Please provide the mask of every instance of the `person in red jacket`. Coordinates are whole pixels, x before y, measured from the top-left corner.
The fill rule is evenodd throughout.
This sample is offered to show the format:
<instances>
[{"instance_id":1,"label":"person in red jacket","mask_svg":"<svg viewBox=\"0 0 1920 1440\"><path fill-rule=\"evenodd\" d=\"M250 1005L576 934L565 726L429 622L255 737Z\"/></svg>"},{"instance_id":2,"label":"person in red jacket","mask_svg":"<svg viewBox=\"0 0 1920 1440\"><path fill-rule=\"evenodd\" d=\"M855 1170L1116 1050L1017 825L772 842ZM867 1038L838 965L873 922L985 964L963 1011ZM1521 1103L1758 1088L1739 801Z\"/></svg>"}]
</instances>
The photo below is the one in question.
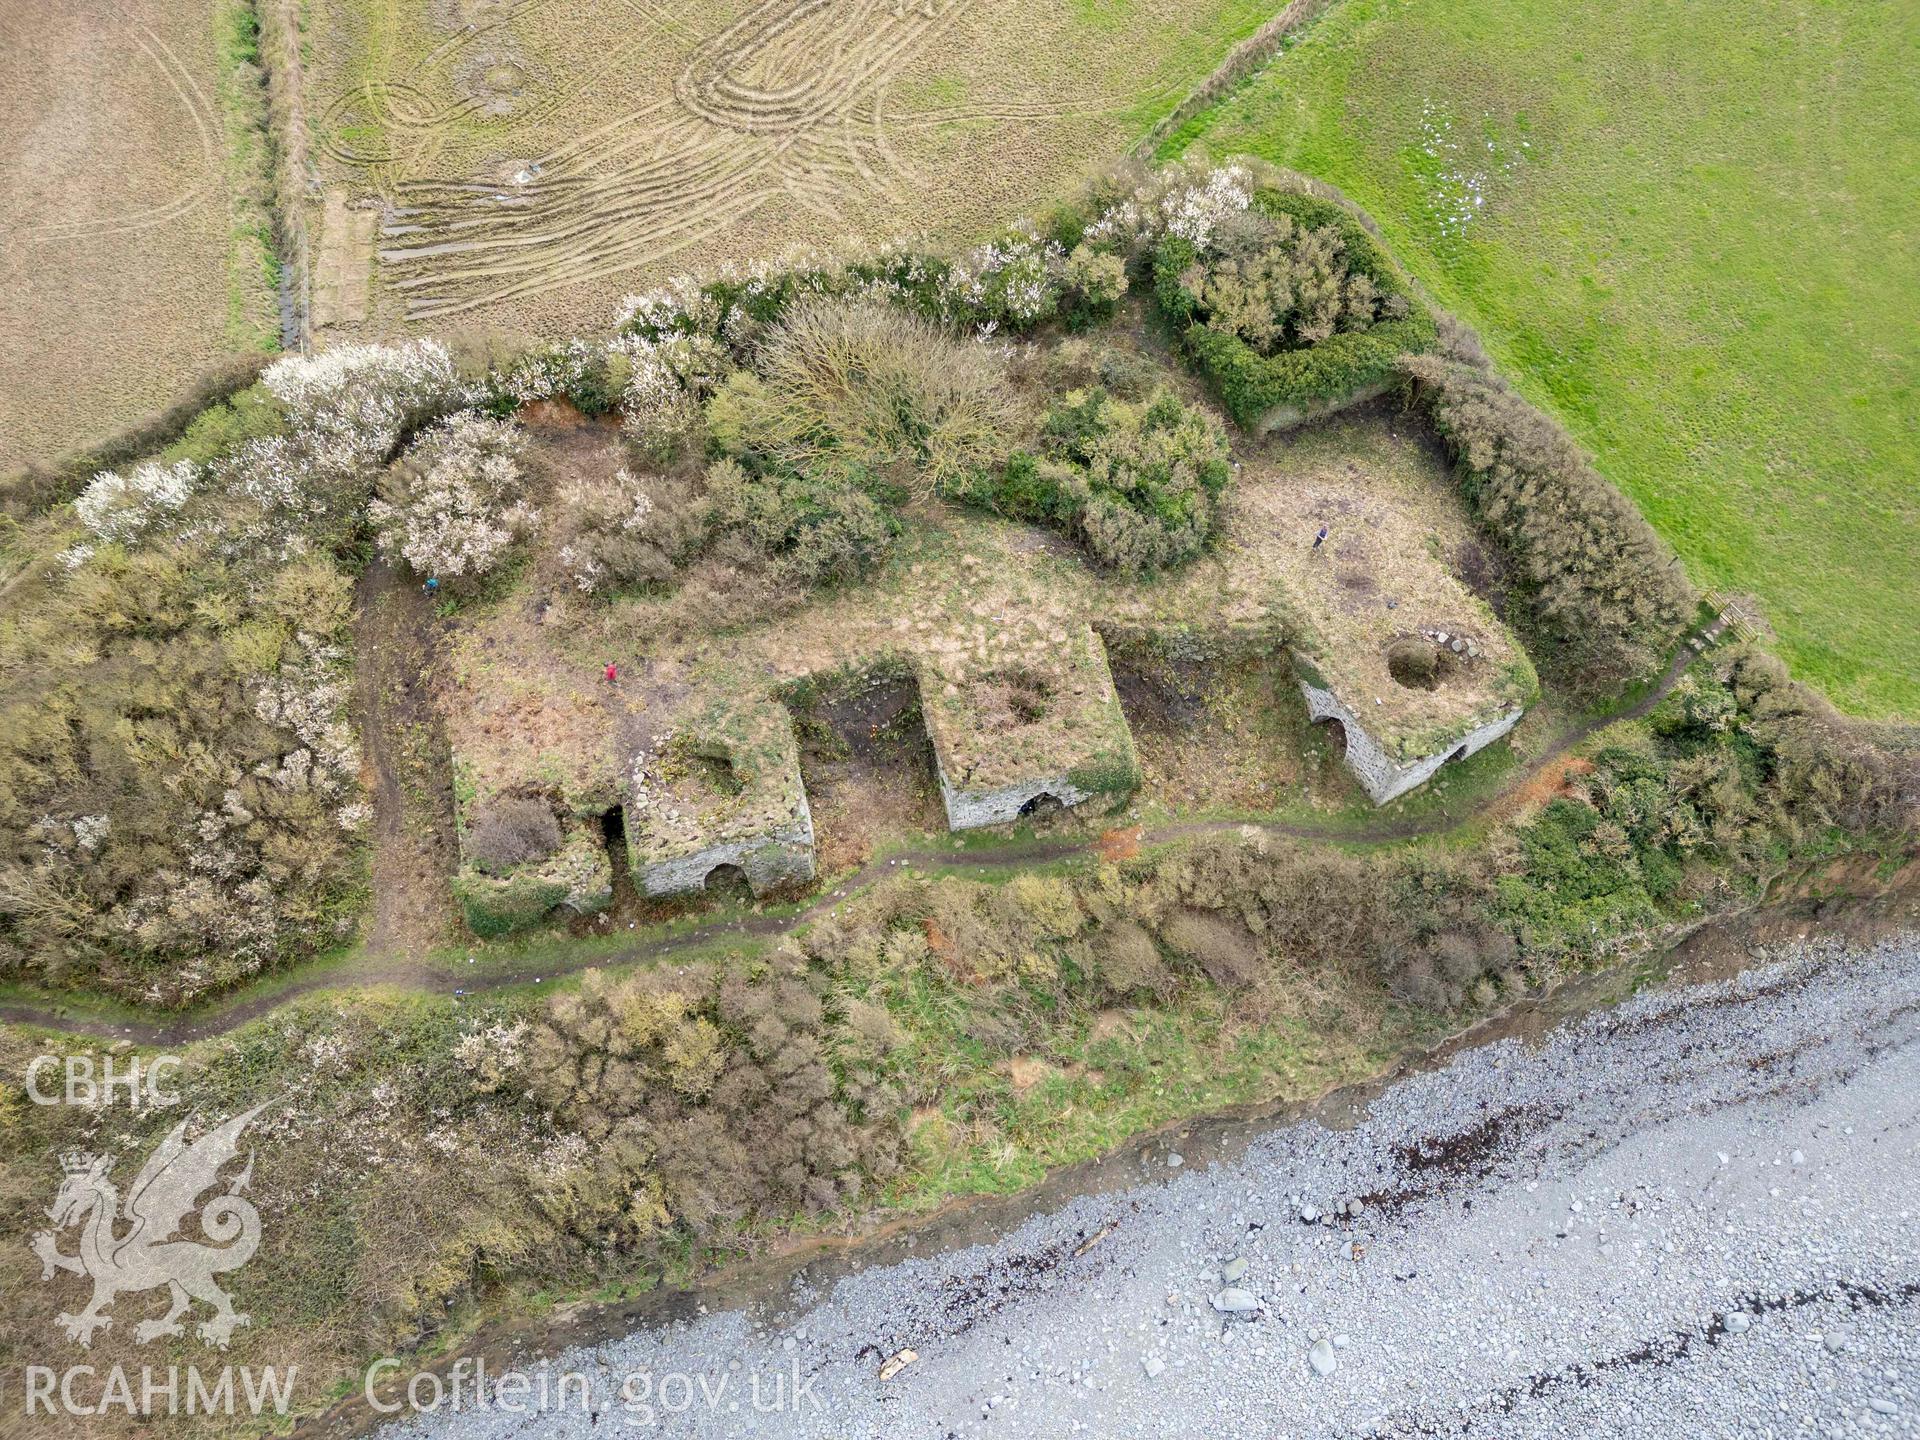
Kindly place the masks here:
<instances>
[{"instance_id":1,"label":"person in red jacket","mask_svg":"<svg viewBox=\"0 0 1920 1440\"><path fill-rule=\"evenodd\" d=\"M610 684L617 683L617 664L613 662L607 662L604 673L606 681Z\"/></svg>"}]
</instances>

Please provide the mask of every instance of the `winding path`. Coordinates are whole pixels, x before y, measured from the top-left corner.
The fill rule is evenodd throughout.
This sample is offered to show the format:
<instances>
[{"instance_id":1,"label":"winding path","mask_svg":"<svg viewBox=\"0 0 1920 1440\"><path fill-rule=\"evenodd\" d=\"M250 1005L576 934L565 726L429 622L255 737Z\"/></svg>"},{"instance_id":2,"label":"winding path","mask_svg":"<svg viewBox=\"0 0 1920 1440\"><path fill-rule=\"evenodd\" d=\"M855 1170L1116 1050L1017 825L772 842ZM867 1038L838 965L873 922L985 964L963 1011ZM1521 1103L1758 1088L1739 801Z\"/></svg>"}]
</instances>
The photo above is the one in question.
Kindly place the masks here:
<instances>
[{"instance_id":1,"label":"winding path","mask_svg":"<svg viewBox=\"0 0 1920 1440\"><path fill-rule=\"evenodd\" d=\"M1039 841L975 851L924 848L870 861L797 912L781 915L753 915L644 940L618 951L584 953L529 965L503 966L462 979L460 990L472 994L566 975L592 967L621 966L668 956L719 940L772 938L788 934L843 903L849 895L903 869L979 869L1050 863L1097 852L1098 839L1076 841ZM456 976L443 969L399 964L371 949L349 963L297 979L259 982L262 993L227 1003L207 1013L151 1022L80 1018L62 1014L60 1005L0 1004L0 1022L36 1026L68 1034L162 1046L182 1045L224 1034L284 1004L318 991L381 987L421 991L453 989ZM1444 814L1382 821L1357 828L1273 820L1203 820L1142 829L1137 836L1141 846L1155 846L1208 834L1251 830L1286 839L1374 844L1398 842L1460 829L1485 815L1570 751L1606 727L1643 718L1669 693L1700 654L1689 635L1654 686L1630 707L1573 724L1499 789L1461 817ZM1711 644L1724 627L1718 619L1697 638Z\"/></svg>"}]
</instances>

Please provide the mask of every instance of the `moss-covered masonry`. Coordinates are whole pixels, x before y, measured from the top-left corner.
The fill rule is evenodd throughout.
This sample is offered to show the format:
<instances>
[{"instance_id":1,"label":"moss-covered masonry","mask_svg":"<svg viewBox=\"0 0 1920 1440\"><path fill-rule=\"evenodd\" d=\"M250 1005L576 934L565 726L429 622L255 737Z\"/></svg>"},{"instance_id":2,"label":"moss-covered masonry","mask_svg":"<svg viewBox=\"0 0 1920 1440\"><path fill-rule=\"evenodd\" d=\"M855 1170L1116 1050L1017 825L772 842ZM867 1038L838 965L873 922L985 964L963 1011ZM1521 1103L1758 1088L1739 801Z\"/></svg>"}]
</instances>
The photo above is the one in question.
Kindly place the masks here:
<instances>
[{"instance_id":1,"label":"moss-covered masonry","mask_svg":"<svg viewBox=\"0 0 1920 1440\"><path fill-rule=\"evenodd\" d=\"M540 923L558 908L580 916L598 913L611 903L614 871L601 834L593 823L575 819L565 833L561 848L549 857L518 867L504 876L487 875L464 861L454 880L454 893L470 929L480 936L498 935Z\"/></svg>"},{"instance_id":2,"label":"moss-covered masonry","mask_svg":"<svg viewBox=\"0 0 1920 1440\"><path fill-rule=\"evenodd\" d=\"M1512 730L1525 712L1518 708L1492 719L1457 738L1449 748L1403 762L1395 760L1368 731L1364 722L1332 692L1303 679L1299 684L1313 721L1338 720L1345 734L1344 762L1377 805L1384 804L1422 784L1445 764L1469 756Z\"/></svg>"},{"instance_id":3,"label":"moss-covered masonry","mask_svg":"<svg viewBox=\"0 0 1920 1440\"><path fill-rule=\"evenodd\" d=\"M716 705L696 713L658 747L638 752L632 764L625 809L631 867L643 894L661 896L699 891L718 866L739 866L756 895L781 886L810 882L815 874L813 830L790 713L776 701L765 698L736 705Z\"/></svg>"},{"instance_id":4,"label":"moss-covered masonry","mask_svg":"<svg viewBox=\"0 0 1920 1440\"><path fill-rule=\"evenodd\" d=\"M1066 807L1103 795L1116 799L1139 785L1139 769L1131 734L1119 703L1102 642L1085 621L1056 624L1030 616L1017 616L976 640L964 632L934 638L915 664L950 828L958 830L1012 821L1046 795Z\"/></svg>"}]
</instances>

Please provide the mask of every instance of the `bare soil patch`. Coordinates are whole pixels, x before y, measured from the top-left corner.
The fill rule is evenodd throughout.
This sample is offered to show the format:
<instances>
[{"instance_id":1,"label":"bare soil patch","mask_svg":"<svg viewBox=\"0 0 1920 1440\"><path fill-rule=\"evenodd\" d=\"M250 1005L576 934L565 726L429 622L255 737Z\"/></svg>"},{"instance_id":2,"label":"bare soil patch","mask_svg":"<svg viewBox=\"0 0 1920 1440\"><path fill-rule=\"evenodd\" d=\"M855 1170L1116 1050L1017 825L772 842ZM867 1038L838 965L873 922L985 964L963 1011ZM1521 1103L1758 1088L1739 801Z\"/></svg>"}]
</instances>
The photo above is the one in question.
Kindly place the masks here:
<instances>
[{"instance_id":1,"label":"bare soil patch","mask_svg":"<svg viewBox=\"0 0 1920 1440\"><path fill-rule=\"evenodd\" d=\"M437 654L438 623L425 596L390 567L378 562L361 579L355 628L355 716L363 747L365 782L374 801L373 914L367 940L369 958L377 962L418 960L453 932L450 880L456 863L450 752L435 696L445 680Z\"/></svg>"},{"instance_id":2,"label":"bare soil patch","mask_svg":"<svg viewBox=\"0 0 1920 1440\"><path fill-rule=\"evenodd\" d=\"M1288 662L1283 657L1269 660L1171 666L1156 672L1117 662L1113 670L1121 704L1132 729L1147 794L1168 807L1186 812L1271 810L1293 800L1338 802L1350 796L1353 783L1323 739L1311 733Z\"/></svg>"},{"instance_id":3,"label":"bare soil patch","mask_svg":"<svg viewBox=\"0 0 1920 1440\"><path fill-rule=\"evenodd\" d=\"M921 719L918 691L909 680L901 679L877 684L858 693L817 703L797 719L803 776L814 821L820 871L828 876L867 862L880 844L911 839L924 841L945 831L945 819L934 771L932 746Z\"/></svg>"}]
</instances>

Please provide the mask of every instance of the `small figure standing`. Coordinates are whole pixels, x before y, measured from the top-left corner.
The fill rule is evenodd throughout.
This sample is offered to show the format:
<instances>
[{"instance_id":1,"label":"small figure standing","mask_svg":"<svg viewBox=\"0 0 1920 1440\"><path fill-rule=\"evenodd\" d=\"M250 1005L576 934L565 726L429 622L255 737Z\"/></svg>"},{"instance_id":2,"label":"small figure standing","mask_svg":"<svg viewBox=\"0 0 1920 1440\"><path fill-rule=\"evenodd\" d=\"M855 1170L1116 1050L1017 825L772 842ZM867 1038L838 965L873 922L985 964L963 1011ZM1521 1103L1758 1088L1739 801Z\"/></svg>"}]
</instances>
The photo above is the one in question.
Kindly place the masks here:
<instances>
[{"instance_id":1,"label":"small figure standing","mask_svg":"<svg viewBox=\"0 0 1920 1440\"><path fill-rule=\"evenodd\" d=\"M613 662L608 662L605 667L604 675L607 683L612 684L617 683L617 664Z\"/></svg>"},{"instance_id":2,"label":"small figure standing","mask_svg":"<svg viewBox=\"0 0 1920 1440\"><path fill-rule=\"evenodd\" d=\"M1311 548L1317 551L1328 537L1329 533L1329 527L1323 524L1319 529L1315 537Z\"/></svg>"},{"instance_id":3,"label":"small figure standing","mask_svg":"<svg viewBox=\"0 0 1920 1440\"><path fill-rule=\"evenodd\" d=\"M430 598L437 596L440 583L437 576L433 576L426 579L423 585L423 591Z\"/></svg>"}]
</instances>

